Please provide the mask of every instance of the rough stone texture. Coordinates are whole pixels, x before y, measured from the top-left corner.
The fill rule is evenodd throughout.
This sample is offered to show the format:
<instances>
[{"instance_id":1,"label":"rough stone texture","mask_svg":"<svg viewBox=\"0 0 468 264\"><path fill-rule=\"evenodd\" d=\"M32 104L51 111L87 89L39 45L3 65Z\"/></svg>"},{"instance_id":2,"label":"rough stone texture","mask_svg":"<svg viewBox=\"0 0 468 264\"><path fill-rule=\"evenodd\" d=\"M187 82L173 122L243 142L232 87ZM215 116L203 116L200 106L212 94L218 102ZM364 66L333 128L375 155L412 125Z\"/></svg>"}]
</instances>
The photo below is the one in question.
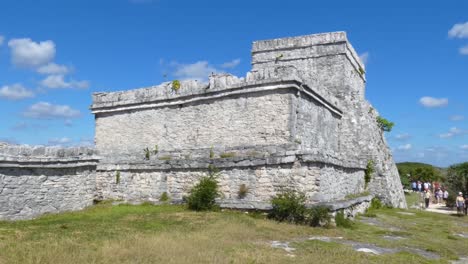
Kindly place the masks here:
<instances>
[{"instance_id":1,"label":"rough stone texture","mask_svg":"<svg viewBox=\"0 0 468 264\"><path fill-rule=\"evenodd\" d=\"M0 220L11 220L28 219L46 213L53 213L78 210L92 204L95 197L96 189L95 172L97 160L93 149L85 148L64 148L35 146L37 147L9 145L4 144L0 146Z\"/></svg>"},{"instance_id":2,"label":"rough stone texture","mask_svg":"<svg viewBox=\"0 0 468 264\"><path fill-rule=\"evenodd\" d=\"M269 200L279 191L284 188L295 189L305 193L310 202L326 202L342 199L347 195L358 193L363 190L364 186L362 171L356 170L352 172L346 169L335 166L312 163L302 163L291 163L262 166L240 166L224 167L220 164L220 175L218 179L223 196L220 201L225 207L238 208L258 208L265 209L269 207ZM105 170L99 165L96 180L99 199L115 199L129 201L158 201L163 192L167 193L173 201L181 201L191 188L201 177L206 175L206 169L178 169L160 170L156 168L141 170L136 167L124 170ZM249 189L245 198L238 198L239 187L243 184ZM334 192L332 188L339 188L341 192ZM116 181L118 172L120 176L120 182ZM334 183L329 179L334 178ZM340 182L344 187L339 187Z\"/></svg>"},{"instance_id":3,"label":"rough stone texture","mask_svg":"<svg viewBox=\"0 0 468 264\"><path fill-rule=\"evenodd\" d=\"M365 187L364 174L367 162L372 159L375 164L375 172L368 187L372 195L380 197L385 203L397 207L406 207L403 191L397 170L383 134L376 121L378 113L365 99L365 69L343 31L313 35L253 42L252 69L243 79L227 74L216 74L209 77L209 82L181 81L180 89L175 90L171 81L156 86L127 91L94 94L91 108L96 120L96 148L99 160L92 149L78 148L69 149L0 145L0 186L7 186L7 195L0 193L0 217L12 219L25 218L42 213L77 209L88 205L92 199L121 199L127 201L157 201L164 191L175 201L179 201L206 171L209 163L221 169L220 183L223 197L218 201L223 207L268 209L271 196L284 187L306 192L308 204L316 204L339 201L348 195L362 193ZM247 197L239 199L237 194L241 183L250 188ZM363 200L358 206L349 204L350 215L369 204ZM145 147L152 152L145 158ZM66 203L61 208L57 202L62 200ZM75 199L80 195L86 198L80 200Z\"/></svg>"}]
</instances>

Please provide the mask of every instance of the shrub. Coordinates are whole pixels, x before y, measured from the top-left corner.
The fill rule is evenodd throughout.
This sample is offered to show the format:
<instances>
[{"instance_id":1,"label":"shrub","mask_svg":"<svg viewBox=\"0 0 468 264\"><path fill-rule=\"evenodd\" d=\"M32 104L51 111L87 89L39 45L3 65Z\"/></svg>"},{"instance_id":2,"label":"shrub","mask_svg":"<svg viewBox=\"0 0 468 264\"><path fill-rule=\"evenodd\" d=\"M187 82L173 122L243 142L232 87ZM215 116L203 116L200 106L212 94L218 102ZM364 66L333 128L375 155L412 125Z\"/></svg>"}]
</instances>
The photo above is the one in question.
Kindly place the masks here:
<instances>
[{"instance_id":1,"label":"shrub","mask_svg":"<svg viewBox=\"0 0 468 264\"><path fill-rule=\"evenodd\" d=\"M367 189L367 187L371 180L372 179L372 175L375 171L374 163L373 160L369 160L367 164L364 177L365 183L365 189Z\"/></svg>"},{"instance_id":2,"label":"shrub","mask_svg":"<svg viewBox=\"0 0 468 264\"><path fill-rule=\"evenodd\" d=\"M389 121L386 119L380 116L379 115L376 119L378 125L382 131L389 132L391 131L394 125L394 123Z\"/></svg>"},{"instance_id":3,"label":"shrub","mask_svg":"<svg viewBox=\"0 0 468 264\"><path fill-rule=\"evenodd\" d=\"M172 90L176 92L180 89L181 85L179 80L173 80L172 83Z\"/></svg>"},{"instance_id":4,"label":"shrub","mask_svg":"<svg viewBox=\"0 0 468 264\"><path fill-rule=\"evenodd\" d=\"M162 195L161 195L159 200L162 202L166 202L169 201L169 197L167 193L168 192L163 192Z\"/></svg>"},{"instance_id":5,"label":"shrub","mask_svg":"<svg viewBox=\"0 0 468 264\"><path fill-rule=\"evenodd\" d=\"M311 208L310 207L308 214L308 222L310 225L315 227L320 226L329 226L330 222L329 208L325 206L316 206Z\"/></svg>"},{"instance_id":6,"label":"shrub","mask_svg":"<svg viewBox=\"0 0 468 264\"><path fill-rule=\"evenodd\" d=\"M215 199L220 196L218 189L218 181L217 183L218 172L217 168L211 165L210 165L208 169L208 176L203 176L200 180L191 190L188 197L186 199L189 209L197 211L202 211L211 210L216 208L216 204Z\"/></svg>"},{"instance_id":7,"label":"shrub","mask_svg":"<svg viewBox=\"0 0 468 264\"><path fill-rule=\"evenodd\" d=\"M380 199L379 199L375 197L371 200L371 203L369 209L370 210L376 209L380 209L384 206L383 205Z\"/></svg>"},{"instance_id":8,"label":"shrub","mask_svg":"<svg viewBox=\"0 0 468 264\"><path fill-rule=\"evenodd\" d=\"M245 198L249 191L249 189L245 184L241 184L239 187L238 196L239 199L241 199Z\"/></svg>"},{"instance_id":9,"label":"shrub","mask_svg":"<svg viewBox=\"0 0 468 264\"><path fill-rule=\"evenodd\" d=\"M345 218L344 213L343 211L340 211L336 213L335 218L335 222L337 227L350 228L351 228L353 223L349 218Z\"/></svg>"},{"instance_id":10,"label":"shrub","mask_svg":"<svg viewBox=\"0 0 468 264\"><path fill-rule=\"evenodd\" d=\"M294 223L302 223L305 221L306 209L305 203L306 199L305 194L300 192L296 192L292 190L284 190L276 195L271 201L272 209L267 217L281 222L284 221Z\"/></svg>"}]
</instances>

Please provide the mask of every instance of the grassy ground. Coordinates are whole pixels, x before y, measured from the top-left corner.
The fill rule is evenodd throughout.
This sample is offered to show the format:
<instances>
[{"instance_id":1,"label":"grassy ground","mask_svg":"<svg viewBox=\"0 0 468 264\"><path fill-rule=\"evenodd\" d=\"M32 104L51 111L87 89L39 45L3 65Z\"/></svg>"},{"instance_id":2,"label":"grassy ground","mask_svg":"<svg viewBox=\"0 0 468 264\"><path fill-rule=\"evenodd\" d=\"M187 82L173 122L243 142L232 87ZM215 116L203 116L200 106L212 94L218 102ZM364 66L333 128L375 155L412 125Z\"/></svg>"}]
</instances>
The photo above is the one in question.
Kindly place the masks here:
<instances>
[{"instance_id":1,"label":"grassy ground","mask_svg":"<svg viewBox=\"0 0 468 264\"><path fill-rule=\"evenodd\" d=\"M360 263L445 263L464 254L468 256L468 239L457 236L458 233L468 233L468 217L462 218L419 211L411 211L414 215L399 214L403 210L389 209L374 210L372 213L382 226L370 225L357 222L350 229L336 228L332 229L316 228L279 223L239 212L191 212L180 206L126 205L114 206L104 203L79 212L51 215L28 221L0 222L0 263L184 263ZM371 243L387 248L409 246L440 254L441 259L431 261L418 255L403 252L378 256L354 251L349 245L306 240L312 236L342 237L349 240ZM295 249L293 258L284 249L272 248L270 244L273 240L290 242ZM398 241L384 240L383 235L401 236L406 238Z\"/></svg>"}]
</instances>

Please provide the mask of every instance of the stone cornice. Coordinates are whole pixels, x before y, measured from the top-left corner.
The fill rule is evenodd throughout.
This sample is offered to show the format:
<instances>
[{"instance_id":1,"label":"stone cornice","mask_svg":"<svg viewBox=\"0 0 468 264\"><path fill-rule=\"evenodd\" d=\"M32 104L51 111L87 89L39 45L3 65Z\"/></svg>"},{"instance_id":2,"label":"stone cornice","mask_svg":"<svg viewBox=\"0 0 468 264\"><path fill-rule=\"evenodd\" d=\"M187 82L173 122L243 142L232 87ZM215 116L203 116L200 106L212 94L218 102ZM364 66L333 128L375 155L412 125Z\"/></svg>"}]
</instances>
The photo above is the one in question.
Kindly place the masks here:
<instances>
[{"instance_id":1,"label":"stone cornice","mask_svg":"<svg viewBox=\"0 0 468 264\"><path fill-rule=\"evenodd\" d=\"M289 89L295 89L310 97L336 115L341 117L343 113L336 105L338 102L330 102L297 79L293 78L291 79L274 79L261 81L243 82L221 89L207 89L195 91L191 94L176 96L171 96L164 98L146 98L139 101L127 101L113 100L106 102L94 102L91 108L93 114L146 109L153 108L174 106L201 101L217 99L229 96L258 93L262 92ZM131 93L134 91L120 92L120 94Z\"/></svg>"}]
</instances>

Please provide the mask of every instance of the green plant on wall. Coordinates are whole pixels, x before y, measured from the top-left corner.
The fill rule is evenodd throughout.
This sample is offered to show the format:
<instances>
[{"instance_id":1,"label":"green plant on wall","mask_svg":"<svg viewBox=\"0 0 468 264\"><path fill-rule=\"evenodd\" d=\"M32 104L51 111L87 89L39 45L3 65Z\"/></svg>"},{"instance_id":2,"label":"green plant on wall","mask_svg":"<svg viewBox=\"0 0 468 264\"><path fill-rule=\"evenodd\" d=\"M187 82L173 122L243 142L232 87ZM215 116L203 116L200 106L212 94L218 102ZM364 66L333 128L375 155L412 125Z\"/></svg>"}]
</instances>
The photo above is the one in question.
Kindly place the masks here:
<instances>
[{"instance_id":1,"label":"green plant on wall","mask_svg":"<svg viewBox=\"0 0 468 264\"><path fill-rule=\"evenodd\" d=\"M374 161L373 160L369 160L366 167L365 172L364 178L365 182L365 189L367 189L367 187L370 182L372 178L372 175L375 171Z\"/></svg>"},{"instance_id":2,"label":"green plant on wall","mask_svg":"<svg viewBox=\"0 0 468 264\"><path fill-rule=\"evenodd\" d=\"M120 171L116 171L115 180L116 184L119 184L120 182Z\"/></svg>"},{"instance_id":3,"label":"green plant on wall","mask_svg":"<svg viewBox=\"0 0 468 264\"><path fill-rule=\"evenodd\" d=\"M283 58L283 54L281 54L275 57L275 62L277 62L281 59Z\"/></svg>"},{"instance_id":4,"label":"green plant on wall","mask_svg":"<svg viewBox=\"0 0 468 264\"><path fill-rule=\"evenodd\" d=\"M365 70L361 67L359 67L359 72L362 77L365 73Z\"/></svg>"},{"instance_id":5,"label":"green plant on wall","mask_svg":"<svg viewBox=\"0 0 468 264\"><path fill-rule=\"evenodd\" d=\"M181 84L179 80L173 80L172 83L172 87L171 87L173 91L177 92L181 87Z\"/></svg>"},{"instance_id":6,"label":"green plant on wall","mask_svg":"<svg viewBox=\"0 0 468 264\"><path fill-rule=\"evenodd\" d=\"M389 132L391 131L394 125L394 123L389 121L386 119L380 116L379 115L376 119L376 121L379 127L382 131Z\"/></svg>"},{"instance_id":7,"label":"green plant on wall","mask_svg":"<svg viewBox=\"0 0 468 264\"><path fill-rule=\"evenodd\" d=\"M144 150L145 155L145 159L148 160L150 159L151 153L151 152L147 146Z\"/></svg>"},{"instance_id":8,"label":"green plant on wall","mask_svg":"<svg viewBox=\"0 0 468 264\"><path fill-rule=\"evenodd\" d=\"M159 145L155 145L155 147L153 151L154 156L155 155L158 154L159 151L158 146Z\"/></svg>"},{"instance_id":9,"label":"green plant on wall","mask_svg":"<svg viewBox=\"0 0 468 264\"><path fill-rule=\"evenodd\" d=\"M212 146L210 149L209 156L209 158L212 159L215 157L215 154Z\"/></svg>"}]
</instances>

